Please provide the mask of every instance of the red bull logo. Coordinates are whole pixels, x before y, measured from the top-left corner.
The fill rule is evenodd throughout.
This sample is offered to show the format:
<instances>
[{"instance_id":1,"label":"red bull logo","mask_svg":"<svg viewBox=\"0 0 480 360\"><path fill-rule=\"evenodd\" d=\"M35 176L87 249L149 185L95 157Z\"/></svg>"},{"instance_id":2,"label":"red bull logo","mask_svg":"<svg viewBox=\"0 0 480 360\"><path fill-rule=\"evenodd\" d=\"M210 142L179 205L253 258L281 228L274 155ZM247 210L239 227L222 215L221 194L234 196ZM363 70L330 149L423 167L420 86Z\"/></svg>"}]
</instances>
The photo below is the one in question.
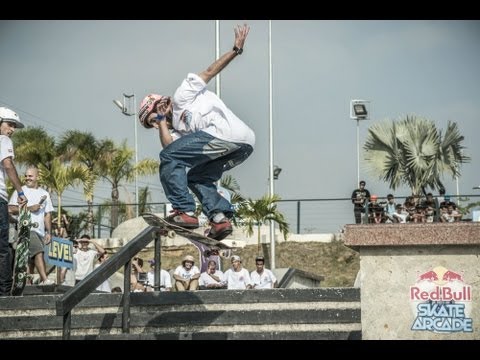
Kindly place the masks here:
<instances>
[{"instance_id":1,"label":"red bull logo","mask_svg":"<svg viewBox=\"0 0 480 360\"><path fill-rule=\"evenodd\" d=\"M437 275L436 272L432 271L427 271L426 273L419 275L418 279L416 280L419 281L425 280L430 281L439 280Z\"/></svg>"},{"instance_id":2,"label":"red bull logo","mask_svg":"<svg viewBox=\"0 0 480 360\"><path fill-rule=\"evenodd\" d=\"M412 305L412 309L415 317L411 330L415 331L450 332L473 332L473 322L470 316L472 303L472 287L464 282L464 272L458 272L439 266L417 275L416 283L410 287L409 297Z\"/></svg>"}]
</instances>

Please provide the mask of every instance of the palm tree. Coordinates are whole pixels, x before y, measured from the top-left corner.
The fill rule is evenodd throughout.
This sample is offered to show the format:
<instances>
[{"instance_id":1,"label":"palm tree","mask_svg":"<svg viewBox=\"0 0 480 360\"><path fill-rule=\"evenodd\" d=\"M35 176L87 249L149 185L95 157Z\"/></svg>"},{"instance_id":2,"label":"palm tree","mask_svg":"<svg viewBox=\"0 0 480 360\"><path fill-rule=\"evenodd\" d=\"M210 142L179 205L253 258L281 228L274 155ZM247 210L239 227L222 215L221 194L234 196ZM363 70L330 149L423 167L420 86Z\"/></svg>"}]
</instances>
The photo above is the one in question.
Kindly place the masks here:
<instances>
[{"instance_id":1,"label":"palm tree","mask_svg":"<svg viewBox=\"0 0 480 360\"><path fill-rule=\"evenodd\" d=\"M231 203L233 204L237 204L242 202L246 200L245 199L240 193L240 187L237 181L233 176L229 175L224 175L220 180L220 185L231 192Z\"/></svg>"},{"instance_id":2,"label":"palm tree","mask_svg":"<svg viewBox=\"0 0 480 360\"><path fill-rule=\"evenodd\" d=\"M412 195L426 195L426 187L433 189L443 187L441 178L446 171L454 178L460 176L459 167L461 163L467 162L471 159L462 152L464 148L461 144L464 139L460 134L457 124L449 122L444 137L441 131L437 130L433 121L413 116L406 116L406 118L397 122L386 121L372 125L369 129L366 141L364 146L367 169L376 176L389 183L390 188L394 190L403 184L411 188Z\"/></svg>"},{"instance_id":3,"label":"palm tree","mask_svg":"<svg viewBox=\"0 0 480 360\"><path fill-rule=\"evenodd\" d=\"M139 188L139 195L138 200L139 198L139 205L138 203L139 209L139 214L142 214L146 212L151 212L152 210L151 206L149 205L149 201L151 197L151 191L150 191L148 186L144 187Z\"/></svg>"},{"instance_id":4,"label":"palm tree","mask_svg":"<svg viewBox=\"0 0 480 360\"><path fill-rule=\"evenodd\" d=\"M58 214L57 219L57 225L59 229L61 226L61 218L62 196L63 192L70 186L77 186L81 181L85 183L88 179L88 171L84 165L76 165L68 166L61 162L60 159L54 159L50 164L50 168L47 168L43 163L38 165L40 171L39 178L39 183L46 186L50 192L54 192L57 196L57 210Z\"/></svg>"},{"instance_id":5,"label":"palm tree","mask_svg":"<svg viewBox=\"0 0 480 360\"><path fill-rule=\"evenodd\" d=\"M276 203L281 199L278 195L274 194L273 196L265 195L258 200L249 199L241 203L238 208L236 214L240 218L240 222L245 226L245 231L248 236L253 235L253 230L254 226L257 226L258 236L258 253L260 253L260 228L264 223L272 221L278 223L280 231L284 234L284 238L286 241L289 230L289 225L286 221L284 215L278 211Z\"/></svg>"},{"instance_id":6,"label":"palm tree","mask_svg":"<svg viewBox=\"0 0 480 360\"><path fill-rule=\"evenodd\" d=\"M112 228L118 227L119 186L123 181L129 183L133 182L135 178L135 174L142 176L148 175L152 175L158 171L159 161L147 158L140 161L135 165L132 162L134 150L128 148L124 140L120 146L113 149L109 163L105 163L104 170L101 176L112 185L111 198L112 198L111 221Z\"/></svg>"},{"instance_id":7,"label":"palm tree","mask_svg":"<svg viewBox=\"0 0 480 360\"><path fill-rule=\"evenodd\" d=\"M87 180L84 185L84 193L87 203L88 208L87 213L87 227L86 231L91 237L93 234L93 222L94 218L93 211L93 199L95 186L104 169L104 164L108 163L111 157L111 151L114 146L112 141L108 139L100 141L97 140L91 132L82 132L78 130L70 130L64 133L58 145L58 152L62 154L66 160L71 161L76 164L82 164L86 167L88 174Z\"/></svg>"},{"instance_id":8,"label":"palm tree","mask_svg":"<svg viewBox=\"0 0 480 360\"><path fill-rule=\"evenodd\" d=\"M15 132L12 136L12 140L15 144L15 162L26 166L31 165L37 166L42 163L44 166L49 167L51 161L57 156L55 139L49 135L47 133L42 127L27 127L19 132Z\"/></svg>"}]
</instances>

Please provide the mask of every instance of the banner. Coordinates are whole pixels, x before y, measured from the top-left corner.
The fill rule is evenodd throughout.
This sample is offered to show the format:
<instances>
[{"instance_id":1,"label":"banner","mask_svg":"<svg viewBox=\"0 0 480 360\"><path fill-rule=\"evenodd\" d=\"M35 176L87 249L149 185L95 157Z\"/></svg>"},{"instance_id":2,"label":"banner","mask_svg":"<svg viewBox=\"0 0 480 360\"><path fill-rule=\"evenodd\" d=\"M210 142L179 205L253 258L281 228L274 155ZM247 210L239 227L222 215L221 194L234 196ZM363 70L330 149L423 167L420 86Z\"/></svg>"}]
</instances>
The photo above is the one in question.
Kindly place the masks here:
<instances>
[{"instance_id":1,"label":"banner","mask_svg":"<svg viewBox=\"0 0 480 360\"><path fill-rule=\"evenodd\" d=\"M51 265L55 265L59 267L64 267L69 269L73 269L73 242L69 240L62 238L56 237L52 237L51 243L45 246L44 257L46 263Z\"/></svg>"}]
</instances>

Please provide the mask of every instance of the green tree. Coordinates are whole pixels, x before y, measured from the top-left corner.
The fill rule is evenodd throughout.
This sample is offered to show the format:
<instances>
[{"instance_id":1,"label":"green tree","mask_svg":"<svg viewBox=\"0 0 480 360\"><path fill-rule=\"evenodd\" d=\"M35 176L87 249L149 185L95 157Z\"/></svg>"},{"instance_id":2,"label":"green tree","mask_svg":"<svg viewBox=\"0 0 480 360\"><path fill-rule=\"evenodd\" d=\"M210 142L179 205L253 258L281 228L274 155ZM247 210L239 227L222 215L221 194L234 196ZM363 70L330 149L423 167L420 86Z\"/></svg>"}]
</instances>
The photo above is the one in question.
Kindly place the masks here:
<instances>
[{"instance_id":1,"label":"green tree","mask_svg":"<svg viewBox=\"0 0 480 360\"><path fill-rule=\"evenodd\" d=\"M88 208L87 212L86 231L90 236L93 236L93 223L94 219L93 208L94 188L105 168L105 164L108 164L111 158L111 151L114 147L113 142L108 139L100 141L96 139L92 133L88 132L82 132L78 130L69 130L63 134L58 145L58 152L62 154L66 160L71 161L75 164L82 164L86 167L88 176L84 184L84 195L86 199Z\"/></svg>"},{"instance_id":2,"label":"green tree","mask_svg":"<svg viewBox=\"0 0 480 360\"><path fill-rule=\"evenodd\" d=\"M48 191L57 194L57 227L61 228L62 200L62 194L68 187L78 185L82 182L85 183L88 179L88 171L84 165L66 165L59 160L61 159L54 159L49 165L51 166L48 168L43 164L39 164L38 168L40 169L39 182L44 185L50 190Z\"/></svg>"},{"instance_id":3,"label":"green tree","mask_svg":"<svg viewBox=\"0 0 480 360\"><path fill-rule=\"evenodd\" d=\"M364 145L366 168L375 176L389 183L390 188L394 190L404 184L411 189L412 195L426 195L426 188L437 189L443 186L441 179L444 173L450 173L453 178L460 177L460 164L467 162L471 159L464 154L462 143L464 139L460 134L457 124L449 122L444 136L441 130L437 130L433 121L413 116L406 116L406 118L397 122L391 121L386 121L372 125L369 129L366 141Z\"/></svg>"},{"instance_id":4,"label":"green tree","mask_svg":"<svg viewBox=\"0 0 480 360\"><path fill-rule=\"evenodd\" d=\"M32 165L37 166L42 163L45 167L49 168L52 160L61 154L57 154L55 139L51 136L41 127L27 127L19 131L13 133L12 140L15 145L15 162L16 162L25 166Z\"/></svg>"},{"instance_id":5,"label":"green tree","mask_svg":"<svg viewBox=\"0 0 480 360\"><path fill-rule=\"evenodd\" d=\"M233 204L237 204L242 202L246 199L241 195L240 191L240 187L237 181L233 176L229 175L223 175L221 179L220 180L220 185L231 192L231 203Z\"/></svg>"},{"instance_id":6,"label":"green tree","mask_svg":"<svg viewBox=\"0 0 480 360\"><path fill-rule=\"evenodd\" d=\"M278 195L274 194L273 196L265 195L261 198L257 200L248 199L240 204L236 212L236 216L240 219L240 223L245 227L245 231L248 236L252 236L254 231L254 226L257 226L258 236L258 254L260 252L261 245L260 228L264 223L276 222L286 241L289 230L289 225L286 221L284 215L278 211L276 203L281 199Z\"/></svg>"},{"instance_id":7,"label":"green tree","mask_svg":"<svg viewBox=\"0 0 480 360\"><path fill-rule=\"evenodd\" d=\"M134 155L134 150L128 148L124 140L121 145L112 149L111 156L108 164L106 163L103 172L101 176L112 185L111 197L112 201L111 216L111 224L112 228L117 227L119 222L119 187L122 182L130 183L135 180L135 173L139 176L152 175L158 171L159 161L152 159L144 159L140 161L136 165L132 162Z\"/></svg>"}]
</instances>

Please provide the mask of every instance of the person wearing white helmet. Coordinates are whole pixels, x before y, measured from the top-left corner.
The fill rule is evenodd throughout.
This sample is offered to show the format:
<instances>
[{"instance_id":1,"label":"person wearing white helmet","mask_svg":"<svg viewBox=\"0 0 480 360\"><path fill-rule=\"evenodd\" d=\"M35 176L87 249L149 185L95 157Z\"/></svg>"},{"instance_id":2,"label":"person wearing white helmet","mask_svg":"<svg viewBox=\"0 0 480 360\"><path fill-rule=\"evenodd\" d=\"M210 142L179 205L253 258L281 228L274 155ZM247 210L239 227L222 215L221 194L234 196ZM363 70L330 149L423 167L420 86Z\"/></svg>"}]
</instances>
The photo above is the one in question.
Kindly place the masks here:
<instances>
[{"instance_id":1,"label":"person wearing white helmet","mask_svg":"<svg viewBox=\"0 0 480 360\"><path fill-rule=\"evenodd\" d=\"M19 206L23 206L27 203L27 199L22 190L22 185L13 161L14 155L13 143L10 138L17 128L23 128L24 126L20 121L19 116L13 111L5 107L0 107L0 296L9 296L12 284L12 258L9 243L9 226L8 203L8 197L6 183L7 175L18 194L18 201Z\"/></svg>"},{"instance_id":2,"label":"person wearing white helmet","mask_svg":"<svg viewBox=\"0 0 480 360\"><path fill-rule=\"evenodd\" d=\"M160 154L160 179L166 195L173 208L172 214L165 219L172 224L192 229L199 226L198 218L194 215L196 208L195 201L189 189L194 193L202 205L202 210L209 220L211 227L207 236L221 241L232 232L231 220L234 211L232 204L218 193L216 183L225 171L229 170L245 161L252 154L255 141L255 133L233 113L217 95L207 89L208 82L224 69L233 59L242 54L245 41L249 32L249 27L244 25L234 28L235 38L233 48L225 53L205 70L197 74L189 73L177 89L173 97L151 94L145 97L141 103L138 114L140 123L146 128L154 128L158 130L161 144L163 148ZM186 168L190 169L187 176Z\"/></svg>"}]
</instances>

